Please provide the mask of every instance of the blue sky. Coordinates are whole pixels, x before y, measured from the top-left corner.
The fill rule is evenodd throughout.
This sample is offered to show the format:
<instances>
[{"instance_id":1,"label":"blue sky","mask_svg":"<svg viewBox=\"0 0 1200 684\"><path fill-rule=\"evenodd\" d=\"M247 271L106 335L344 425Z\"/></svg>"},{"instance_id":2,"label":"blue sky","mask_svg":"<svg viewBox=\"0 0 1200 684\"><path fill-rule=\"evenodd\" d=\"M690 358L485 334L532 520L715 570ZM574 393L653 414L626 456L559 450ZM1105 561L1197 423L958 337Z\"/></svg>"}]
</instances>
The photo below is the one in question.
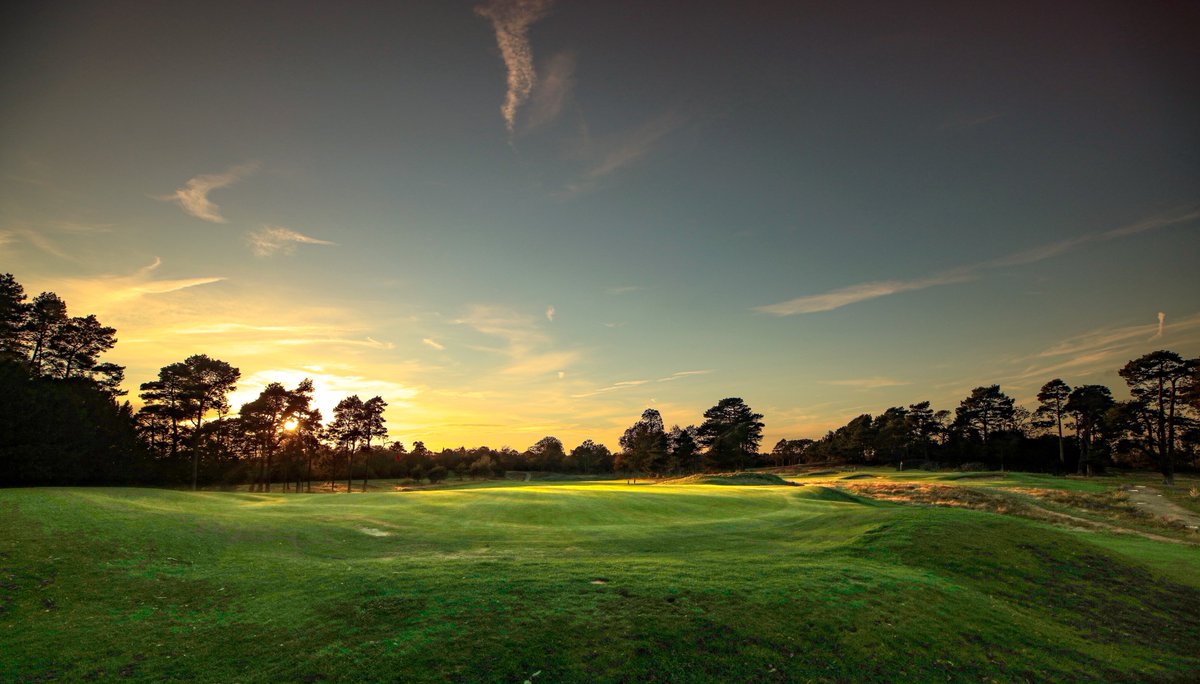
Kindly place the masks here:
<instances>
[{"instance_id":1,"label":"blue sky","mask_svg":"<svg viewBox=\"0 0 1200 684\"><path fill-rule=\"evenodd\" d=\"M383 4L212 3L194 6L134 3L31 4L14 14L0 49L0 264L31 291L54 290L78 313L95 312L120 334L110 359L127 365L130 389L190 353L210 353L243 369L237 402L251 399L265 382L313 377L325 412L347 393L385 396L392 438L435 445L528 446L545 434L609 444L650 405L669 423L692 424L721 397L740 396L765 416L767 446L781 437L815 437L856 415L927 399L950 409L975 385L996 383L1026 403L1049 378L1120 385L1115 369L1134 356L1165 346L1190 356L1200 354L1200 126L1200 52L1191 39L1200 23L1192 6L1097 3L938 3L906 8L853 3L704 7L692 3L540 2Z\"/></svg>"}]
</instances>

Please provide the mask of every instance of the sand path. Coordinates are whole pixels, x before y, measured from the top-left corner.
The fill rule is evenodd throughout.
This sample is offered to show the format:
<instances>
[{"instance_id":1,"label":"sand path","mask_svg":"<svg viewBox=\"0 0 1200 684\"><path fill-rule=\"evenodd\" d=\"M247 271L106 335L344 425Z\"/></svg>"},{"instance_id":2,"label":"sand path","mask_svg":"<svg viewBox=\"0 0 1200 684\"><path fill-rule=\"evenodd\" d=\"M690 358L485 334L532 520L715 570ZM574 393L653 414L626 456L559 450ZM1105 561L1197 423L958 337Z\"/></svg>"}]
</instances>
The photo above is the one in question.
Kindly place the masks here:
<instances>
[{"instance_id":1,"label":"sand path","mask_svg":"<svg viewBox=\"0 0 1200 684\"><path fill-rule=\"evenodd\" d=\"M1149 486L1135 485L1126 490L1129 501L1140 508L1156 516L1180 521L1194 529L1200 529L1200 516L1172 502L1155 489Z\"/></svg>"}]
</instances>

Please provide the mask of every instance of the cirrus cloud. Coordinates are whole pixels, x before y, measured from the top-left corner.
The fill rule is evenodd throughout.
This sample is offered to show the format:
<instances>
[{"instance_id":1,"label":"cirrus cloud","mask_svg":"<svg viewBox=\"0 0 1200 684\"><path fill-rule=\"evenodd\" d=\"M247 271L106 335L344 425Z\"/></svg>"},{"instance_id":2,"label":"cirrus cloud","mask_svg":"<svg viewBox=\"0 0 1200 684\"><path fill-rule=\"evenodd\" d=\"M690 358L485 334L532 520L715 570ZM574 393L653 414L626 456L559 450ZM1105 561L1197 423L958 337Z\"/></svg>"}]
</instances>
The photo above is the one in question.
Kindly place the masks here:
<instances>
[{"instance_id":1,"label":"cirrus cloud","mask_svg":"<svg viewBox=\"0 0 1200 684\"><path fill-rule=\"evenodd\" d=\"M186 184L170 195L159 197L162 201L172 201L177 203L185 213L203 220L216 223L227 223L226 219L221 215L219 207L208 198L212 191L227 187L257 170L259 166L257 162L250 162L232 167L222 173L198 175L188 180Z\"/></svg>"},{"instance_id":2,"label":"cirrus cloud","mask_svg":"<svg viewBox=\"0 0 1200 684\"><path fill-rule=\"evenodd\" d=\"M281 252L285 254L294 253L296 245L300 244L333 246L337 243L312 237L284 227L268 225L247 235L247 240L256 256L265 257Z\"/></svg>"},{"instance_id":3,"label":"cirrus cloud","mask_svg":"<svg viewBox=\"0 0 1200 684\"><path fill-rule=\"evenodd\" d=\"M507 70L507 92L501 111L509 134L514 133L517 110L529 97L537 83L537 75L534 67L532 51L528 35L530 26L545 15L552 4L552 0L493 0L475 8L477 14L490 20L494 27L497 43Z\"/></svg>"}]
</instances>

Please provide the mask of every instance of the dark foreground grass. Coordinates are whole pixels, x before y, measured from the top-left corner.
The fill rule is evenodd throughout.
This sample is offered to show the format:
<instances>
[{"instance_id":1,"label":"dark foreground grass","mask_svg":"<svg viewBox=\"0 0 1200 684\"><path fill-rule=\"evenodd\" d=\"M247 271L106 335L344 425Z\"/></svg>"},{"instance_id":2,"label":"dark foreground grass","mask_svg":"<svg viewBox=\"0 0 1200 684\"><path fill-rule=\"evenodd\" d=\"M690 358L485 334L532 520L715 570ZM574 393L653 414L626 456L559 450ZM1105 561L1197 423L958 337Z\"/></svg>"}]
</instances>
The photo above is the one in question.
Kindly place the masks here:
<instances>
[{"instance_id":1,"label":"dark foreground grass","mask_svg":"<svg viewBox=\"0 0 1200 684\"><path fill-rule=\"evenodd\" d=\"M823 487L577 484L512 486L367 495L263 495L120 489L0 490L0 681L105 680L240 682L318 681L988 681L1195 681L1200 672L1200 552L1195 546L1064 530L1033 521L977 511L895 505L864 500Z\"/></svg>"}]
</instances>

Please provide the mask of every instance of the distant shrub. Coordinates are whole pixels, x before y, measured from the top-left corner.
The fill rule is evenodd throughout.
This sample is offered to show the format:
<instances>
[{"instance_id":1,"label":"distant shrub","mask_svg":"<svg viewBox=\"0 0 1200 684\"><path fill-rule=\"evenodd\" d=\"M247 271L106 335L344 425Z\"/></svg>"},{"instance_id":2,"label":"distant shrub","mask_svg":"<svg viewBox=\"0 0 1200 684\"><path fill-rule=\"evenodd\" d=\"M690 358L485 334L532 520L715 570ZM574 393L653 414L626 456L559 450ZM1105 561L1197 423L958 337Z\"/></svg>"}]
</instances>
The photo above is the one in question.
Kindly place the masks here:
<instances>
[{"instance_id":1,"label":"distant shrub","mask_svg":"<svg viewBox=\"0 0 1200 684\"><path fill-rule=\"evenodd\" d=\"M793 484L776 475L767 473L739 472L735 473L700 474L662 481L669 484L703 484L726 485L788 485Z\"/></svg>"},{"instance_id":2,"label":"distant shrub","mask_svg":"<svg viewBox=\"0 0 1200 684\"><path fill-rule=\"evenodd\" d=\"M436 484L446 479L448 472L444 466L438 465L431 468L426 475L431 484Z\"/></svg>"},{"instance_id":3,"label":"distant shrub","mask_svg":"<svg viewBox=\"0 0 1200 684\"><path fill-rule=\"evenodd\" d=\"M984 471L991 469L987 465L981 462L967 462L960 465L957 469L961 472Z\"/></svg>"}]
</instances>

